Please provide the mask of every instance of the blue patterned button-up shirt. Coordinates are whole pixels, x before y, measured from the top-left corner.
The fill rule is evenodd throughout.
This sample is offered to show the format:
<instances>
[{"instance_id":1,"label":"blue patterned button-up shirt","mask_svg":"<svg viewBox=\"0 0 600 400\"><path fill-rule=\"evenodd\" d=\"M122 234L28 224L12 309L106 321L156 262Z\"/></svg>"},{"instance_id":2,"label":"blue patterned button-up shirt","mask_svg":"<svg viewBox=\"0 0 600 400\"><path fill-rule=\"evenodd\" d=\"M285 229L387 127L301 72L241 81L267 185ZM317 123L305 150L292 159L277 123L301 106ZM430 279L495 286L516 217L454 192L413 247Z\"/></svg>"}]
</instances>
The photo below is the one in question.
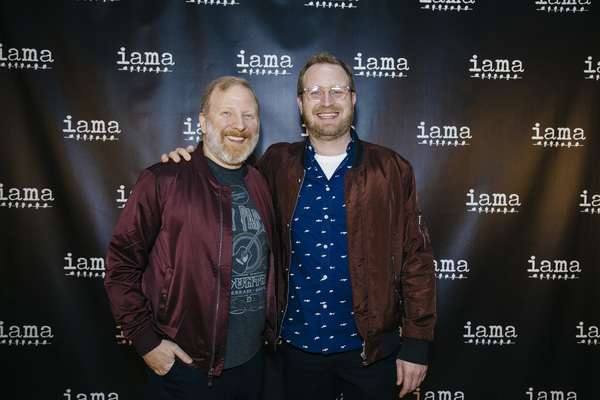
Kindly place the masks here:
<instances>
[{"instance_id":1,"label":"blue patterned button-up shirt","mask_svg":"<svg viewBox=\"0 0 600 400\"><path fill-rule=\"evenodd\" d=\"M316 159L313 147L307 142L305 165L306 174L298 199L291 226L292 254L290 273L288 307L282 330L282 338L294 346L313 353L334 353L362 348L362 342L358 335L354 321L351 286L349 273L345 207L344 198L344 176L346 171L351 168L354 157L355 138L353 137L347 148L347 155L330 179L326 177Z\"/></svg>"}]
</instances>

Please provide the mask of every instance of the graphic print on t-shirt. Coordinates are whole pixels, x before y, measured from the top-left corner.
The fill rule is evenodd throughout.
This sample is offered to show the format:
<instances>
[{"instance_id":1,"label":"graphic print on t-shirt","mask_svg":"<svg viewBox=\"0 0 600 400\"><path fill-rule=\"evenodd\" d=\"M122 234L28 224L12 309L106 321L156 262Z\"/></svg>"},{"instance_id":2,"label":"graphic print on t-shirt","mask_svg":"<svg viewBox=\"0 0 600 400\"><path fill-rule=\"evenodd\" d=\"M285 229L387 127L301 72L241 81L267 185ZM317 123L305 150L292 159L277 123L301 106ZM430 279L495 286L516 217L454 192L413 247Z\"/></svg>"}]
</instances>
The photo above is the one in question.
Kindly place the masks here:
<instances>
[{"instance_id":1,"label":"graphic print on t-shirt","mask_svg":"<svg viewBox=\"0 0 600 400\"><path fill-rule=\"evenodd\" d=\"M266 236L262 222L250 199L248 192L244 187L235 185L231 187L232 191L233 227L232 278L230 314L239 315L249 311L253 312L265 308L265 298L264 293L266 285L266 258L268 251L268 246L266 242Z\"/></svg>"},{"instance_id":2,"label":"graphic print on t-shirt","mask_svg":"<svg viewBox=\"0 0 600 400\"><path fill-rule=\"evenodd\" d=\"M262 231L262 225L258 225L258 229L254 235L245 234L241 234L236 237L233 243L233 268L237 274L249 273L255 270L258 265L259 259L261 252L260 246L257 238Z\"/></svg>"}]
</instances>

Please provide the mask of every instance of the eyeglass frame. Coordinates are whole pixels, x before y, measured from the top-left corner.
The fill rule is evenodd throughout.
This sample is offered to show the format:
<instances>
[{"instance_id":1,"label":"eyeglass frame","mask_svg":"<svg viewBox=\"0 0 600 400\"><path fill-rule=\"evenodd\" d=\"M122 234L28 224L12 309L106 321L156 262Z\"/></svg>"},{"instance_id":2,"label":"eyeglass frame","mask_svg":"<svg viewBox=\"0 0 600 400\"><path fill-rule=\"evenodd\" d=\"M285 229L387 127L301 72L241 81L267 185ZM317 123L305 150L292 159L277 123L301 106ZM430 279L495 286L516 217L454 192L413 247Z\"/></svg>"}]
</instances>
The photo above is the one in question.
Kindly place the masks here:
<instances>
[{"instance_id":1,"label":"eyeglass frame","mask_svg":"<svg viewBox=\"0 0 600 400\"><path fill-rule=\"evenodd\" d=\"M350 86L338 85L334 85L327 88L316 85L307 88L303 88L301 94L306 94L309 100L309 101L316 102L321 101L325 93L325 88L329 94L330 99L334 101L339 101L344 100L349 92L353 92ZM337 88L344 91L344 95L338 99L334 98L331 93L332 88ZM322 91L321 96L317 99L310 99L310 91L314 90L318 89Z\"/></svg>"}]
</instances>

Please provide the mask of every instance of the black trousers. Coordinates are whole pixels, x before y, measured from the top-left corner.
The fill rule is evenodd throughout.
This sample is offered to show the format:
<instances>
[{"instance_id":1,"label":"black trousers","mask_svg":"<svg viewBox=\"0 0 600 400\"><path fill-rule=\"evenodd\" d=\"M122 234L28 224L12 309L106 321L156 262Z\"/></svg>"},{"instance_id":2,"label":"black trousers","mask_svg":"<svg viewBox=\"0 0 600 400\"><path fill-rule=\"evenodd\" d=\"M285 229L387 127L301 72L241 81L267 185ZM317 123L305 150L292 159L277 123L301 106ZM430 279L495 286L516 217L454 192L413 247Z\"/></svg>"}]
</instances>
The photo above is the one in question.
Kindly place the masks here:
<instances>
[{"instance_id":1,"label":"black trousers","mask_svg":"<svg viewBox=\"0 0 600 400\"><path fill-rule=\"evenodd\" d=\"M399 390L396 386L396 351L386 358L367 366L362 366L361 349L327 355L305 352L284 342L281 346L283 361L283 375L286 400L335 400L343 392L343 400L396 400Z\"/></svg>"},{"instance_id":2,"label":"black trousers","mask_svg":"<svg viewBox=\"0 0 600 400\"><path fill-rule=\"evenodd\" d=\"M159 376L149 368L147 373L148 395L148 400L258 400L262 378L263 356L262 347L254 357L243 365L223 371L220 377L212 377L212 386L208 387L208 376L196 370L189 367L177 360L169 372L163 376Z\"/></svg>"}]
</instances>

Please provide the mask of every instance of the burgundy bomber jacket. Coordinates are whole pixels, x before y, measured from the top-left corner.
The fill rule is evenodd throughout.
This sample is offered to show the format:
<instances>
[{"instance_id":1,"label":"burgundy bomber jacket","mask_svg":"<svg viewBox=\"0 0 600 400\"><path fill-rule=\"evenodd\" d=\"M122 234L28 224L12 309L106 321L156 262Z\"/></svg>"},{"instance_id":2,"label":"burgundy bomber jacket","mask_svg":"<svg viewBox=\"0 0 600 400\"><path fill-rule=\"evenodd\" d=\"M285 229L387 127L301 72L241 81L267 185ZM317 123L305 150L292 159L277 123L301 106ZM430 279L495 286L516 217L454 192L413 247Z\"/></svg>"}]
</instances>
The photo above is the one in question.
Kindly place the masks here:
<instances>
[{"instance_id":1,"label":"burgundy bomber jacket","mask_svg":"<svg viewBox=\"0 0 600 400\"><path fill-rule=\"evenodd\" d=\"M360 336L364 343L363 360L365 364L372 363L390 354L402 342L398 358L408 361L426 365L428 344L433 338L436 319L436 282L432 249L428 232L418 204L413 168L408 161L390 149L359 140L356 136L355 162L345 176L345 197L347 220L349 262L355 322ZM280 246L280 267L277 271L277 305L278 329L281 327L287 304L291 250L290 229L298 195L304 178L305 141L294 143L279 143L271 145L255 165L267 178L273 195Z\"/></svg>"},{"instance_id":2,"label":"burgundy bomber jacket","mask_svg":"<svg viewBox=\"0 0 600 400\"><path fill-rule=\"evenodd\" d=\"M156 164L143 171L126 203L109 243L106 265L105 285L114 317L140 355L144 355L160 344L161 339L171 339L193 358L193 367L205 373L219 376L222 370L225 354L231 282L232 236L231 191L229 187L219 185L210 168L200 145L191 162ZM244 165L244 179L268 236L271 253L267 284L267 310L264 338L273 343L276 335L274 264L277 255L274 213L270 191L264 177L254 168Z\"/></svg>"}]
</instances>

